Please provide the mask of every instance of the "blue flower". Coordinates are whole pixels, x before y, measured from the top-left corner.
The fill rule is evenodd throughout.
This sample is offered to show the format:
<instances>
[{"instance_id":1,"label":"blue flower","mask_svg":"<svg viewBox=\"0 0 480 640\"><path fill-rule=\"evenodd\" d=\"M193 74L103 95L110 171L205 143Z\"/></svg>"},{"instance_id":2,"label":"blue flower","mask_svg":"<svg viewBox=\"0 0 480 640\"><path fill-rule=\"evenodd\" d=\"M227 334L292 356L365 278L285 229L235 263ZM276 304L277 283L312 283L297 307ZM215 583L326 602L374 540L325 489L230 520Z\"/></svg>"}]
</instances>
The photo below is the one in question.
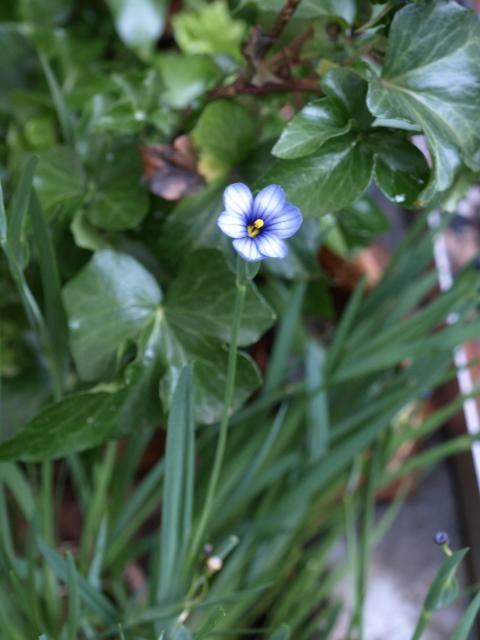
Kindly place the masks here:
<instances>
[{"instance_id":1,"label":"blue flower","mask_svg":"<svg viewBox=\"0 0 480 640\"><path fill-rule=\"evenodd\" d=\"M225 211L220 214L217 223L221 230L228 236L234 239L233 246L239 255L247 261L257 261L266 258L284 258L288 252L288 247L284 240L294 235L301 225L303 220L299 209L286 201L284 189L277 185L271 185L263 189L253 198L251 191L245 184L235 183L228 186L224 192L224 203Z\"/></svg>"}]
</instances>

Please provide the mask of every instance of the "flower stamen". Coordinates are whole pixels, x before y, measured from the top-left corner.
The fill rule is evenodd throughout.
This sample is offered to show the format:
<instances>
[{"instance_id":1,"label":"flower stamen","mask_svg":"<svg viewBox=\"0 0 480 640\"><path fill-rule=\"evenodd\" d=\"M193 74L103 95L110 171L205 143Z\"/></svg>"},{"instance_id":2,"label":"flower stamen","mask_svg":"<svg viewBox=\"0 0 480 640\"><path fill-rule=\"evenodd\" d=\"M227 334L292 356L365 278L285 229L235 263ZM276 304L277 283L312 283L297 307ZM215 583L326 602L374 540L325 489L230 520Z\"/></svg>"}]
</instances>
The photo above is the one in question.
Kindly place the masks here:
<instances>
[{"instance_id":1,"label":"flower stamen","mask_svg":"<svg viewBox=\"0 0 480 640\"><path fill-rule=\"evenodd\" d=\"M257 236L261 231L265 224L263 220L259 218L258 218L251 224L247 225L247 231L248 237L253 238Z\"/></svg>"}]
</instances>

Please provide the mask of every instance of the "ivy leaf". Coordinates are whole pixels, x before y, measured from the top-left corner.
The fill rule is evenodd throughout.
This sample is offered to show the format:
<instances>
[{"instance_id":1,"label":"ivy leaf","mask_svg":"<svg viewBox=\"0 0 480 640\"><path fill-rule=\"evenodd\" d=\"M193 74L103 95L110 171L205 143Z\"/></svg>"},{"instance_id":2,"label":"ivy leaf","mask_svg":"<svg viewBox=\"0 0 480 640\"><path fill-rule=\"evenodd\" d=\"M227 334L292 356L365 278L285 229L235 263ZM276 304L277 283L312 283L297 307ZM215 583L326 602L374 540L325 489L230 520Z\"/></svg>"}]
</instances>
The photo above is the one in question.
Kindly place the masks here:
<instances>
[{"instance_id":1,"label":"ivy leaf","mask_svg":"<svg viewBox=\"0 0 480 640\"><path fill-rule=\"evenodd\" d=\"M228 268L222 254L218 251L205 249L189 254L189 259L183 262L179 275L170 288L166 297L164 309L164 321L162 327L162 353L166 354L165 373L160 386L160 393L163 404L167 407L183 366L189 362L194 362L195 402L198 420L205 423L212 423L219 419L222 411L228 356L227 343L230 339L232 316L236 294L235 275ZM240 330L239 345L246 346L256 341L274 322L274 313L252 284L247 291ZM238 352L235 388L234 409L238 409L260 384L260 375L255 364L247 354Z\"/></svg>"},{"instance_id":2,"label":"ivy leaf","mask_svg":"<svg viewBox=\"0 0 480 640\"><path fill-rule=\"evenodd\" d=\"M322 82L322 88L330 100L342 105L345 110L350 116L352 120L352 128L358 130L367 130L373 121L373 117L367 106L367 100L368 84L364 78L354 71L350 69L340 68L334 68L327 72Z\"/></svg>"},{"instance_id":3,"label":"ivy leaf","mask_svg":"<svg viewBox=\"0 0 480 640\"><path fill-rule=\"evenodd\" d=\"M177 265L195 249L218 247L221 235L217 226L218 215L222 208L222 200L223 186L212 185L188 197L183 198L168 217L163 227L158 246L162 260L173 266Z\"/></svg>"},{"instance_id":4,"label":"ivy leaf","mask_svg":"<svg viewBox=\"0 0 480 640\"><path fill-rule=\"evenodd\" d=\"M295 160L280 160L261 178L259 187L274 183L280 184L285 190L290 201L300 208L304 216L311 217L340 209L358 199L367 188L372 175L373 163L372 153L363 143L362 136L352 132L327 141L315 155Z\"/></svg>"},{"instance_id":5,"label":"ivy leaf","mask_svg":"<svg viewBox=\"0 0 480 640\"><path fill-rule=\"evenodd\" d=\"M147 427L151 427L159 418L159 405L153 403L157 397L156 388L159 372L159 362L157 357L159 322L155 320L145 332L145 339L140 339L139 352L135 361L126 369L124 381L111 391L86 392L74 394L39 411L35 417L14 437L0 445L0 460L38 461L62 457L94 447L126 434L134 428L138 430Z\"/></svg>"},{"instance_id":6,"label":"ivy leaf","mask_svg":"<svg viewBox=\"0 0 480 640\"><path fill-rule=\"evenodd\" d=\"M320 232L318 221L311 219L305 221L297 232L289 241L289 253L284 259L280 260L273 259L264 261L262 265L262 270L266 269L268 272L287 279L293 279L312 278L312 274L320 273L317 258L322 238Z\"/></svg>"},{"instance_id":7,"label":"ivy leaf","mask_svg":"<svg viewBox=\"0 0 480 640\"><path fill-rule=\"evenodd\" d=\"M219 420L223 410L224 394L228 356L228 351L226 345L197 333L188 332L172 325L165 319L162 328L162 350L165 355L165 371L160 383L160 396L164 407L168 408L182 368L189 362L194 362L194 382L196 417L198 422L211 424ZM260 385L261 377L257 367L249 355L239 351L237 355L237 364L233 410L240 408L246 400Z\"/></svg>"},{"instance_id":8,"label":"ivy leaf","mask_svg":"<svg viewBox=\"0 0 480 640\"><path fill-rule=\"evenodd\" d=\"M326 216L322 221L325 231L325 244L337 254L345 257L350 255L360 248L369 246L378 235L387 231L391 227L382 209L373 198L366 194L358 200L331 216Z\"/></svg>"},{"instance_id":9,"label":"ivy leaf","mask_svg":"<svg viewBox=\"0 0 480 640\"><path fill-rule=\"evenodd\" d=\"M297 158L309 155L318 150L328 140L346 133L352 129L359 131L368 129L374 119L366 107L366 100L368 85L366 81L355 72L347 69L338 68L329 70L326 74L321 85L327 97L309 104L288 123L281 136L272 151L273 155L282 158Z\"/></svg>"},{"instance_id":10,"label":"ivy leaf","mask_svg":"<svg viewBox=\"0 0 480 640\"><path fill-rule=\"evenodd\" d=\"M142 55L150 53L155 43L162 33L164 28L166 8L166 0L106 0L114 16L116 31L126 46L132 48Z\"/></svg>"},{"instance_id":11,"label":"ivy leaf","mask_svg":"<svg viewBox=\"0 0 480 640\"><path fill-rule=\"evenodd\" d=\"M193 362L197 393L197 416L201 422L214 422L221 414L228 356L227 347L219 340L229 341L235 295L235 275L228 269L221 252L209 250L195 252L183 266L178 277L171 286L163 305L161 292L153 277L131 256L108 250L97 252L87 265L64 289L64 299L69 320L72 354L81 378L87 380L99 379L111 369L120 350L127 341L138 341L143 334L150 340L150 347L141 350L159 364L162 373L161 390L162 401L167 408L181 368L188 362ZM240 345L252 344L273 323L274 313L252 285L247 292L240 334ZM260 379L256 366L247 355L239 353L235 407L239 407L258 386ZM139 363L134 378L140 377L145 365ZM152 324L156 331L155 338L149 338ZM132 394L136 388L132 381Z\"/></svg>"},{"instance_id":12,"label":"ivy leaf","mask_svg":"<svg viewBox=\"0 0 480 640\"><path fill-rule=\"evenodd\" d=\"M246 25L241 21L233 19L230 15L227 4L222 0L217 0L209 4L205 4L196 12L180 12L173 16L172 22L175 38L181 50L188 54L226 54L237 60L241 60L240 44L246 34Z\"/></svg>"},{"instance_id":13,"label":"ivy leaf","mask_svg":"<svg viewBox=\"0 0 480 640\"><path fill-rule=\"evenodd\" d=\"M184 262L178 277L171 286L166 297L165 312L167 320L171 326L188 333L197 333L228 342L230 338L233 319L232 315L236 294L235 274L229 270L221 252L213 250L201 250L190 254L189 260ZM240 346L246 346L256 341L273 323L275 316L271 308L259 294L252 283L248 288L244 303L238 341Z\"/></svg>"},{"instance_id":14,"label":"ivy leaf","mask_svg":"<svg viewBox=\"0 0 480 640\"><path fill-rule=\"evenodd\" d=\"M132 257L110 250L104 250L96 253L83 270L64 287L63 294L65 306L69 320L70 338L72 353L80 377L84 380L94 380L100 378L111 368L118 350L126 341L136 338L144 327L153 317L162 299L162 293L152 275Z\"/></svg>"},{"instance_id":15,"label":"ivy leaf","mask_svg":"<svg viewBox=\"0 0 480 640\"><path fill-rule=\"evenodd\" d=\"M38 154L39 159L34 180L34 185L47 220L50 220L56 216L73 216L81 206L84 199L86 176L81 164L74 152L67 147L57 147Z\"/></svg>"},{"instance_id":16,"label":"ivy leaf","mask_svg":"<svg viewBox=\"0 0 480 640\"><path fill-rule=\"evenodd\" d=\"M328 140L343 134L349 130L350 124L344 110L337 104L327 99L322 99L309 104L287 124L280 138L272 150L272 154L280 158L297 158L308 155L314 152Z\"/></svg>"},{"instance_id":17,"label":"ivy leaf","mask_svg":"<svg viewBox=\"0 0 480 640\"><path fill-rule=\"evenodd\" d=\"M118 414L121 403L121 396L118 392L114 394L103 392L101 393L84 393L76 394L43 410L14 437L0 445L0 460L18 459L24 461L39 461L63 456L87 448L95 446L108 439L111 432L115 431Z\"/></svg>"},{"instance_id":18,"label":"ivy leaf","mask_svg":"<svg viewBox=\"0 0 480 640\"><path fill-rule=\"evenodd\" d=\"M93 191L91 203L87 209L87 216L91 223L101 228L109 230L121 230L134 228L138 226L147 214L149 202L147 191L141 182L141 167L139 155L134 147L121 145L118 149L106 151L97 161L94 173L95 187Z\"/></svg>"},{"instance_id":19,"label":"ivy leaf","mask_svg":"<svg viewBox=\"0 0 480 640\"><path fill-rule=\"evenodd\" d=\"M206 106L201 115L193 132L193 139L200 151L200 165L205 175L212 177L225 174L244 159L252 147L254 140L254 124L249 112L239 104L227 101L216 101Z\"/></svg>"},{"instance_id":20,"label":"ivy leaf","mask_svg":"<svg viewBox=\"0 0 480 640\"><path fill-rule=\"evenodd\" d=\"M420 193L425 187L428 181L430 170L425 158L419 149L402 137L391 134L387 136L374 134L368 139L372 149L375 153L374 177L378 186L389 199L404 206L418 206L417 199Z\"/></svg>"},{"instance_id":21,"label":"ivy leaf","mask_svg":"<svg viewBox=\"0 0 480 640\"><path fill-rule=\"evenodd\" d=\"M159 421L160 409L157 390L160 367L159 350L160 317L156 316L145 328L138 341L138 353L136 359L126 368L122 380L110 385L111 389L107 391L93 391L74 394L39 411L37 415L14 437L0 445L0 460L13 459L27 461L38 461L59 458L100 445L107 441L121 437L134 429L138 430L155 425Z\"/></svg>"},{"instance_id":22,"label":"ivy leaf","mask_svg":"<svg viewBox=\"0 0 480 640\"><path fill-rule=\"evenodd\" d=\"M388 48L380 78L372 74L368 96L368 104L371 111L380 118L403 119L419 125L426 135L433 159L434 170L429 183L422 196L424 202L429 201L437 191L443 191L451 185L456 171L463 161L472 168L480 168L480 121L478 117L480 110L480 21L474 12L463 8L453 1L441 2L432 2L425 5L409 4L397 13L391 25Z\"/></svg>"}]
</instances>

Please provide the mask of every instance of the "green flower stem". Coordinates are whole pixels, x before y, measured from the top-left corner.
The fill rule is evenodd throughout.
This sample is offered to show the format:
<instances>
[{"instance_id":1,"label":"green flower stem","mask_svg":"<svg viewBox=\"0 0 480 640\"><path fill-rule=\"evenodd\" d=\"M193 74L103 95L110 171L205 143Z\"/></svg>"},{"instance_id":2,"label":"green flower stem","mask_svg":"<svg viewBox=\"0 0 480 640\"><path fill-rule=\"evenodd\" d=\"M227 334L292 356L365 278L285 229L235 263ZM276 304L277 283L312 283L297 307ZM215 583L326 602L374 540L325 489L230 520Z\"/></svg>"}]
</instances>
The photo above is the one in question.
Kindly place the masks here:
<instances>
[{"instance_id":1,"label":"green flower stem","mask_svg":"<svg viewBox=\"0 0 480 640\"><path fill-rule=\"evenodd\" d=\"M214 503L227 443L229 420L234 396L237 356L237 346L242 314L247 286L246 282L237 277L237 293L234 310L231 338L229 351L226 382L223 409L214 461L203 509L191 548L190 561L193 561L197 554L207 529Z\"/></svg>"}]
</instances>

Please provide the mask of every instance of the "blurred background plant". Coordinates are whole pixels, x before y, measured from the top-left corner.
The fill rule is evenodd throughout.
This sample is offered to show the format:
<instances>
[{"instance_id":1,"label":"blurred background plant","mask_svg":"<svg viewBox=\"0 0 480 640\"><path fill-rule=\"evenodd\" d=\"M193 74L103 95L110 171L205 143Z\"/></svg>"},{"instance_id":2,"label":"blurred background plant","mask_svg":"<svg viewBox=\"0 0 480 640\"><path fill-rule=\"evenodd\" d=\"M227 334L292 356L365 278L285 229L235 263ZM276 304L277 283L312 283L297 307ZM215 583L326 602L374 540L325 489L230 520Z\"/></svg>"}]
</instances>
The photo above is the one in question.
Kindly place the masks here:
<instances>
[{"instance_id":1,"label":"blurred background plant","mask_svg":"<svg viewBox=\"0 0 480 640\"><path fill-rule=\"evenodd\" d=\"M396 205L445 211L444 219L479 176L480 27L477 15L454 2L285 1L117 0L23 0L1 3L0 14L1 246L0 416L0 632L13 640L90 638L163 639L266 637L272 640L330 638L345 604L334 594L337 582L348 574L354 595L348 639L365 639L364 610L371 550L393 522L412 485L412 474L424 474L442 460L470 447L473 438L465 434L425 449L420 447L465 402L462 396L426 412L427 396L458 373L452 362L453 347L479 335L478 276L474 263L462 269L450 290L437 295L432 240L424 212L410 211L411 227L375 286L355 273L349 296L318 260L322 249L348 262L390 227L379 192ZM266 260L247 290L239 331L235 392L225 462L200 552L195 542L210 476L222 410L236 288L233 251L216 226L224 186L240 179L255 188L280 183L306 218L284 261ZM420 610L414 640L422 637L433 612L459 596L455 573L466 552L445 550L446 558ZM480 604L476 596L455 631L455 640L467 638ZM380 521L375 516L375 503L386 487L394 497ZM431 164L411 141L424 135ZM347 541L346 557L333 555L342 539ZM391 464L406 447L411 454L406 462Z\"/></svg>"}]
</instances>

